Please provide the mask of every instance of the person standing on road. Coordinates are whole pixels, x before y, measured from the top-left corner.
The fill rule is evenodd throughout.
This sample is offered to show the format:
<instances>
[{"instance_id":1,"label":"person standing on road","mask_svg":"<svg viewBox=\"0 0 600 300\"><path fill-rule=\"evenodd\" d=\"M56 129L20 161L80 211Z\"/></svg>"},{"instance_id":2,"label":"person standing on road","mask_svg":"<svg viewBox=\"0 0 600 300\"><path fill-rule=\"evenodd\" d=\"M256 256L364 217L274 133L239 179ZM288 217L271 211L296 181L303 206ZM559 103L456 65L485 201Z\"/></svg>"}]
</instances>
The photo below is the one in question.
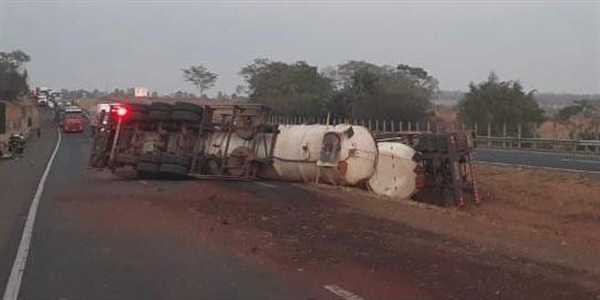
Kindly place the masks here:
<instances>
[{"instance_id":1,"label":"person standing on road","mask_svg":"<svg viewBox=\"0 0 600 300\"><path fill-rule=\"evenodd\" d=\"M60 114L60 110L58 109L54 109L54 121L57 125L60 124L61 118Z\"/></svg>"}]
</instances>

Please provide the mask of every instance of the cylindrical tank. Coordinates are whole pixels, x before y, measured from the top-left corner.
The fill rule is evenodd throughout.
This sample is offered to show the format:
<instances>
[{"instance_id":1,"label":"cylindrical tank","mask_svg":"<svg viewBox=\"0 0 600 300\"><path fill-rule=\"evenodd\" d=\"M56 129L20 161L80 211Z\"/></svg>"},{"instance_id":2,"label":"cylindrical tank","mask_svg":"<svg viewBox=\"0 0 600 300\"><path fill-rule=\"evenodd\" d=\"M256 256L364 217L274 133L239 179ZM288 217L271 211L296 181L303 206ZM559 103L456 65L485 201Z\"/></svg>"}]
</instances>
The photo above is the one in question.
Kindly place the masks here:
<instances>
[{"instance_id":1,"label":"cylindrical tank","mask_svg":"<svg viewBox=\"0 0 600 300\"><path fill-rule=\"evenodd\" d=\"M374 172L377 158L377 147L373 136L366 127L343 124L334 126L322 125L280 125L273 150L273 168L281 179L291 181L315 181L318 177L333 184L355 185L370 178ZM332 161L325 157L320 157L323 147L323 137L329 133L335 134L339 139L339 143L333 145L336 158Z\"/></svg>"},{"instance_id":2,"label":"cylindrical tank","mask_svg":"<svg viewBox=\"0 0 600 300\"><path fill-rule=\"evenodd\" d=\"M413 159L415 152L410 146L395 142L381 142L377 144L379 155L375 172L368 182L369 188L377 194L398 198L409 198L416 190L416 181L417 175L414 170L417 164Z\"/></svg>"},{"instance_id":3,"label":"cylindrical tank","mask_svg":"<svg viewBox=\"0 0 600 300\"><path fill-rule=\"evenodd\" d=\"M269 154L272 138L272 134L259 133L255 135L253 140L247 140L242 138L235 134L231 134L227 154L231 154L233 150L239 147L245 147L252 148L254 142L256 145L256 154L257 158L267 158ZM205 150L207 154L218 156L218 157L222 156L227 144L227 132L215 132L208 135L206 139Z\"/></svg>"}]
</instances>

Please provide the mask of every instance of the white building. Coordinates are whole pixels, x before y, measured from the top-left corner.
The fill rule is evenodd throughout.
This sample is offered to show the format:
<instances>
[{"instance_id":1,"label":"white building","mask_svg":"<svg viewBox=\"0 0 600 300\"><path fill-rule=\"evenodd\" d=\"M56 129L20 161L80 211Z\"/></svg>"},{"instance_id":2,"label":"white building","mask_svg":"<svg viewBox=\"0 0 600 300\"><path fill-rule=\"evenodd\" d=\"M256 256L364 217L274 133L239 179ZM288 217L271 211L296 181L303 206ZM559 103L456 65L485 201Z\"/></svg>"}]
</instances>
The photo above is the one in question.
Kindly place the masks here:
<instances>
[{"instance_id":1,"label":"white building","mask_svg":"<svg viewBox=\"0 0 600 300\"><path fill-rule=\"evenodd\" d=\"M128 90L128 94L133 94L134 97L148 97L150 96L147 88L137 87L133 87L135 88L131 88Z\"/></svg>"}]
</instances>

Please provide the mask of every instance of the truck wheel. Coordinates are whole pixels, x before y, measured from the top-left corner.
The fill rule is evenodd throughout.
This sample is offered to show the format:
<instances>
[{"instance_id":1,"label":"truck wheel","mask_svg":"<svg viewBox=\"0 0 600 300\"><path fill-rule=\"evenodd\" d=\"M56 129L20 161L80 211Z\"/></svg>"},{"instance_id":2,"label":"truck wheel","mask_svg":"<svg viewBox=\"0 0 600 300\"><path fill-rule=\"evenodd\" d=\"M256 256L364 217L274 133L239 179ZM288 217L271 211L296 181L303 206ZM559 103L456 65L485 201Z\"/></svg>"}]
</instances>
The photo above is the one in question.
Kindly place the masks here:
<instances>
[{"instance_id":1,"label":"truck wheel","mask_svg":"<svg viewBox=\"0 0 600 300\"><path fill-rule=\"evenodd\" d=\"M160 173L169 176L180 177L184 177L186 176L188 172L188 168L177 164L166 163L162 163L159 169Z\"/></svg>"},{"instance_id":2,"label":"truck wheel","mask_svg":"<svg viewBox=\"0 0 600 300\"><path fill-rule=\"evenodd\" d=\"M173 105L169 104L170 103L158 102L154 102L150 104L148 110L157 110L169 112L173 109Z\"/></svg>"},{"instance_id":3,"label":"truck wheel","mask_svg":"<svg viewBox=\"0 0 600 300\"><path fill-rule=\"evenodd\" d=\"M171 115L171 119L175 121L187 122L194 123L198 122L200 120L200 116L198 113L185 110L174 110Z\"/></svg>"},{"instance_id":4,"label":"truck wheel","mask_svg":"<svg viewBox=\"0 0 600 300\"><path fill-rule=\"evenodd\" d=\"M203 107L192 103L184 102L176 102L173 107L173 110L180 110L192 112L196 113L200 115L203 113L204 109Z\"/></svg>"},{"instance_id":5,"label":"truck wheel","mask_svg":"<svg viewBox=\"0 0 600 300\"><path fill-rule=\"evenodd\" d=\"M142 111L131 110L129 120L134 121L145 121L147 118L146 114Z\"/></svg>"},{"instance_id":6,"label":"truck wheel","mask_svg":"<svg viewBox=\"0 0 600 300\"><path fill-rule=\"evenodd\" d=\"M159 173L159 165L155 163L149 162L138 162L136 169L138 173L139 176L143 178L147 178L156 177Z\"/></svg>"},{"instance_id":7,"label":"truck wheel","mask_svg":"<svg viewBox=\"0 0 600 300\"><path fill-rule=\"evenodd\" d=\"M131 111L135 111L146 112L150 109L150 105L139 103L131 103L127 105L130 109Z\"/></svg>"},{"instance_id":8,"label":"truck wheel","mask_svg":"<svg viewBox=\"0 0 600 300\"><path fill-rule=\"evenodd\" d=\"M168 121L170 118L170 114L168 111L160 110L150 110L148 114L148 118L152 120L159 121Z\"/></svg>"},{"instance_id":9,"label":"truck wheel","mask_svg":"<svg viewBox=\"0 0 600 300\"><path fill-rule=\"evenodd\" d=\"M136 103L130 103L132 104L128 104L128 106L131 112L130 115L129 119L133 121L145 121L147 118L147 113L149 110L150 106L146 104Z\"/></svg>"},{"instance_id":10,"label":"truck wheel","mask_svg":"<svg viewBox=\"0 0 600 300\"><path fill-rule=\"evenodd\" d=\"M160 163L161 159L159 154L142 154L141 156L140 154L138 161L141 162L145 162L157 164Z\"/></svg>"}]
</instances>

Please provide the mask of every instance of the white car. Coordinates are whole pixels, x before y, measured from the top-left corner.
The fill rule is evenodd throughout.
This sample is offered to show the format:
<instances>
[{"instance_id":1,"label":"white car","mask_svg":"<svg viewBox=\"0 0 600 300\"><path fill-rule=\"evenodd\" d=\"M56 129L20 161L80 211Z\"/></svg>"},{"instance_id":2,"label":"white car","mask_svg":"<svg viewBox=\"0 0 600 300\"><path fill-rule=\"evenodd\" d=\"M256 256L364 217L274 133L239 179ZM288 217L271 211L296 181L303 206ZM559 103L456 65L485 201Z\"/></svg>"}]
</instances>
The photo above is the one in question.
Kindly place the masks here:
<instances>
[{"instance_id":1,"label":"white car","mask_svg":"<svg viewBox=\"0 0 600 300\"><path fill-rule=\"evenodd\" d=\"M48 104L48 100L46 96L38 96L37 99L37 105L40 106L46 106Z\"/></svg>"}]
</instances>

